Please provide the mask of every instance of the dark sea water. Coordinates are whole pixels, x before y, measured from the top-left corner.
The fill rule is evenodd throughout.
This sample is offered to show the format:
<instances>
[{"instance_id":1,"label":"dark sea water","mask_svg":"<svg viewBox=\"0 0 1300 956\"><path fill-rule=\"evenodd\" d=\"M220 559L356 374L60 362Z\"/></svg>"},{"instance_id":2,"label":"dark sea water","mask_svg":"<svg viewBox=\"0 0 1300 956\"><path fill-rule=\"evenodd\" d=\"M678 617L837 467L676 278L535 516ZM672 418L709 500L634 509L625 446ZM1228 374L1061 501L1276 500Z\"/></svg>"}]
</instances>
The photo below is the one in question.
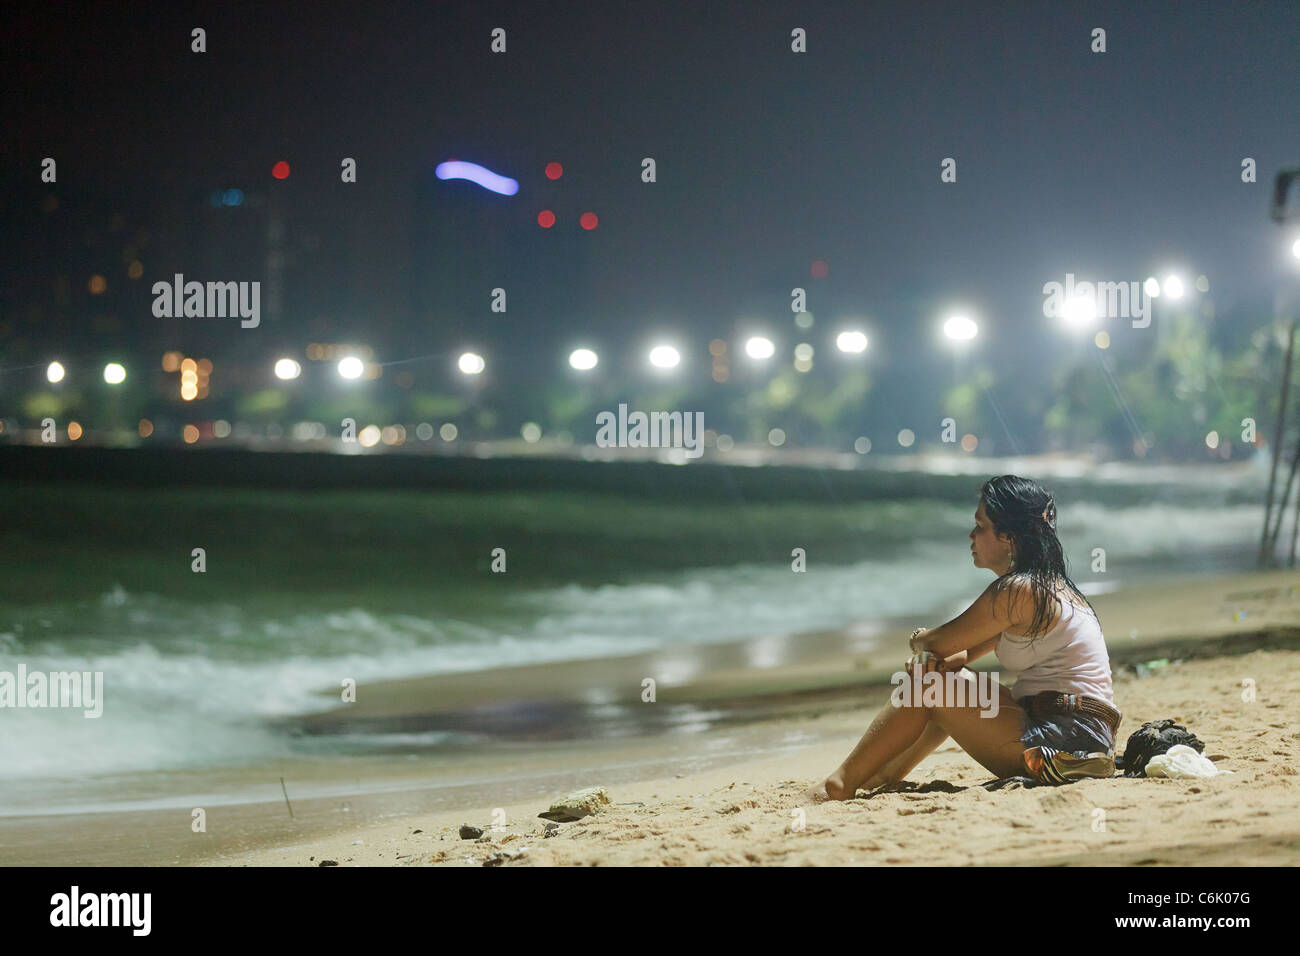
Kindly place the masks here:
<instances>
[{"instance_id":1,"label":"dark sea water","mask_svg":"<svg viewBox=\"0 0 1300 956\"><path fill-rule=\"evenodd\" d=\"M0 596L0 671L103 671L104 716L87 720L79 710L0 710L0 768L30 796L43 782L117 774L236 767L299 755L308 744L275 729L275 719L332 706L318 693L348 678L365 681L625 654L674 644L707 643L836 627L906 614L922 615L974 597L992 577L971 563L968 536L976 503L966 482L946 496L780 501L652 500L634 494L544 491L294 490L267 488L102 488L91 484L5 485L1 552L4 586ZM1079 480L1059 503L1059 529L1073 579L1088 591L1126 585L1149 575L1247 569L1253 561L1261 514L1252 490L1208 484L1178 486L1167 476L1118 488ZM806 551L807 573L790 570L795 548ZM206 572L191 570L195 547L205 549ZM494 549L505 549L505 573L492 571ZM1105 549L1106 571L1093 572L1094 549Z\"/></svg>"}]
</instances>

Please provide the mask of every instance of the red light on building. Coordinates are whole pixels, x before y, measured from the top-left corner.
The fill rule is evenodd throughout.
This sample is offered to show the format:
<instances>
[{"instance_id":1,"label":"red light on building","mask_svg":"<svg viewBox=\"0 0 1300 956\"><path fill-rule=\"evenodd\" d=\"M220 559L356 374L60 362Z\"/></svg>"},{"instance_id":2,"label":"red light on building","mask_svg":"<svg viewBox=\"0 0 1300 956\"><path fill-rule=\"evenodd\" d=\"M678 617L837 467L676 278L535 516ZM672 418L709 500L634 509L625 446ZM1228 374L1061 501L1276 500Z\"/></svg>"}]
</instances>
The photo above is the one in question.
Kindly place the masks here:
<instances>
[{"instance_id":1,"label":"red light on building","mask_svg":"<svg viewBox=\"0 0 1300 956\"><path fill-rule=\"evenodd\" d=\"M585 230L591 230L596 228L598 223L597 217L594 213L586 212L580 218L580 225Z\"/></svg>"},{"instance_id":2,"label":"red light on building","mask_svg":"<svg viewBox=\"0 0 1300 956\"><path fill-rule=\"evenodd\" d=\"M537 220L539 225L544 228L549 228L553 226L556 220L554 213L549 210L544 210L538 214Z\"/></svg>"},{"instance_id":3,"label":"red light on building","mask_svg":"<svg viewBox=\"0 0 1300 956\"><path fill-rule=\"evenodd\" d=\"M548 179L554 180L560 178L563 173L562 165L558 162L549 162L545 168L545 174Z\"/></svg>"},{"instance_id":4,"label":"red light on building","mask_svg":"<svg viewBox=\"0 0 1300 956\"><path fill-rule=\"evenodd\" d=\"M288 163L284 161L279 161L273 166L272 173L273 177L279 179L286 179L290 174L290 167Z\"/></svg>"}]
</instances>

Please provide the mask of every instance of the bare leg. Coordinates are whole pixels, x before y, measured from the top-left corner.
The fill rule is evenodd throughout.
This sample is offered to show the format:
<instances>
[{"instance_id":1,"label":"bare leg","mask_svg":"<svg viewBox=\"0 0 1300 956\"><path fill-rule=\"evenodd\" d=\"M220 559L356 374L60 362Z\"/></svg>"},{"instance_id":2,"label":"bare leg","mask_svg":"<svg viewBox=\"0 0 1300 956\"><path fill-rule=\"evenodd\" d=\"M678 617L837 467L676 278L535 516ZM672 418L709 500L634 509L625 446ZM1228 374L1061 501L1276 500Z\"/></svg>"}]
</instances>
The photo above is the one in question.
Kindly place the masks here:
<instances>
[{"instance_id":1,"label":"bare leg","mask_svg":"<svg viewBox=\"0 0 1300 956\"><path fill-rule=\"evenodd\" d=\"M943 706L928 708L934 722L951 735L964 751L998 778L1029 774L1024 761L1025 746L1020 738L1024 714L1005 685L1000 685L999 709L996 717L985 716L977 704L956 705L946 701Z\"/></svg>"},{"instance_id":2,"label":"bare leg","mask_svg":"<svg viewBox=\"0 0 1300 956\"><path fill-rule=\"evenodd\" d=\"M889 762L870 778L859 785L858 789L870 789L903 781L911 771L927 756L950 737L946 731L932 720L927 725L921 736L914 745Z\"/></svg>"},{"instance_id":3,"label":"bare leg","mask_svg":"<svg viewBox=\"0 0 1300 956\"><path fill-rule=\"evenodd\" d=\"M922 707L895 707L892 702L886 702L854 749L839 767L827 777L823 784L807 792L812 799L841 800L851 798L862 783L882 774L889 764L901 765L901 759L921 743L931 722L929 711Z\"/></svg>"},{"instance_id":4,"label":"bare leg","mask_svg":"<svg viewBox=\"0 0 1300 956\"><path fill-rule=\"evenodd\" d=\"M863 786L870 788L899 781L949 736L982 765L999 777L1027 773L1023 761L1024 747L1020 740L1022 712L1003 685L999 690L999 712L995 718L989 718L975 705L956 706L956 702L945 701L937 707L896 707L887 702L851 754L822 784L805 791L804 796L815 801L849 799Z\"/></svg>"}]
</instances>

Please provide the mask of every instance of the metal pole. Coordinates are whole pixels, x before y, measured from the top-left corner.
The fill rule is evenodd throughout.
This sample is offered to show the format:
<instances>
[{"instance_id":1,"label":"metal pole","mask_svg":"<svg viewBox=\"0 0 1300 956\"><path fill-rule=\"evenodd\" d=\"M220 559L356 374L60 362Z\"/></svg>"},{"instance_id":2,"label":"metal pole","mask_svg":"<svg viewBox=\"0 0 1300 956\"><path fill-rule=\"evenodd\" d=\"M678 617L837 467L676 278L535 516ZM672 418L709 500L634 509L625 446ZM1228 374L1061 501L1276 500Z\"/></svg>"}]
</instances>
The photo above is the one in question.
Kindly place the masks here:
<instances>
[{"instance_id":1,"label":"metal pole","mask_svg":"<svg viewBox=\"0 0 1300 956\"><path fill-rule=\"evenodd\" d=\"M1288 398L1296 327L1296 322L1292 321L1289 326L1277 420L1271 458L1270 474L1266 497L1264 524L1257 564L1264 568L1270 548L1269 526L1272 509L1277 467L1284 431L1286 410Z\"/></svg>"},{"instance_id":2,"label":"metal pole","mask_svg":"<svg viewBox=\"0 0 1300 956\"><path fill-rule=\"evenodd\" d=\"M1279 539L1280 531L1285 512L1290 502L1292 489L1294 485L1297 471L1300 466L1300 440L1298 440L1295 451L1293 455L1287 480L1281 500L1278 506L1276 516L1271 533L1269 535L1269 553L1272 557Z\"/></svg>"},{"instance_id":3,"label":"metal pole","mask_svg":"<svg viewBox=\"0 0 1300 956\"><path fill-rule=\"evenodd\" d=\"M1288 562L1288 568L1294 568L1296 560L1297 537L1300 532L1300 501L1298 503L1294 513L1291 544Z\"/></svg>"}]
</instances>

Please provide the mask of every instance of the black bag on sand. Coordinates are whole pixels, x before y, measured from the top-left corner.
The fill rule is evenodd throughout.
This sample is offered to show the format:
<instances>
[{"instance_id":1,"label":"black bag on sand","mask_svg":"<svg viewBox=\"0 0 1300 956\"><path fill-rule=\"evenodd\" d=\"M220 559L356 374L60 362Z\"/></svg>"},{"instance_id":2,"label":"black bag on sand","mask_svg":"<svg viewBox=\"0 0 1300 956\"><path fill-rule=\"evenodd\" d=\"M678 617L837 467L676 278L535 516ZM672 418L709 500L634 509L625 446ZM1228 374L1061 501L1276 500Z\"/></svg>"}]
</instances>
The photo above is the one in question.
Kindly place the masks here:
<instances>
[{"instance_id":1,"label":"black bag on sand","mask_svg":"<svg viewBox=\"0 0 1300 956\"><path fill-rule=\"evenodd\" d=\"M1204 743L1188 730L1171 719L1166 719L1145 723L1129 737L1123 753L1116 757L1116 767L1123 770L1125 777L1144 777L1146 765L1152 757L1164 753L1174 746L1181 744L1191 747L1199 753L1204 752Z\"/></svg>"}]
</instances>

